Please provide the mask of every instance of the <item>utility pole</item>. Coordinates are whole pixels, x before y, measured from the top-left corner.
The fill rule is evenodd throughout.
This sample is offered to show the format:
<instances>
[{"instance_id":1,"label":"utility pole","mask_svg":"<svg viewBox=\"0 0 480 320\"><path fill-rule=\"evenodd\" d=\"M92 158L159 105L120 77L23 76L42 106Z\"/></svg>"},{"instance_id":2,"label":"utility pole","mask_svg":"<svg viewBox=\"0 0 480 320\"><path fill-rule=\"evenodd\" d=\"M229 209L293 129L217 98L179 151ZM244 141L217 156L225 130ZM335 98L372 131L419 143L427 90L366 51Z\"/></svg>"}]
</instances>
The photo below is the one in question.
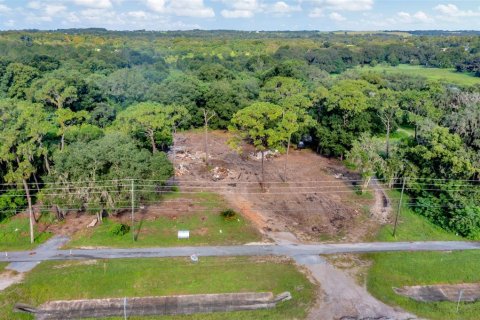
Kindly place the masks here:
<instances>
[{"instance_id":1,"label":"utility pole","mask_svg":"<svg viewBox=\"0 0 480 320\"><path fill-rule=\"evenodd\" d=\"M208 157L209 159L208 150L208 125L210 120L216 115L215 111L211 111L213 112L209 115L209 109L208 111L205 107L203 110L204 119L204 123L205 147L205 163L208 168L209 162Z\"/></svg>"},{"instance_id":2,"label":"utility pole","mask_svg":"<svg viewBox=\"0 0 480 320\"><path fill-rule=\"evenodd\" d=\"M173 182L175 182L176 176L176 155L175 144L176 126L177 125L173 124L172 133L172 143L173 159L172 163L173 165Z\"/></svg>"},{"instance_id":3,"label":"utility pole","mask_svg":"<svg viewBox=\"0 0 480 320\"><path fill-rule=\"evenodd\" d=\"M406 179L404 176L402 186L400 199L398 205L397 211L394 224L393 233L393 238L394 236L395 238L398 221L398 220L402 206L404 192L406 180Z\"/></svg>"},{"instance_id":4,"label":"utility pole","mask_svg":"<svg viewBox=\"0 0 480 320\"><path fill-rule=\"evenodd\" d=\"M134 223L134 207L135 203L134 188L134 179L131 179L131 224L132 238L135 243Z\"/></svg>"}]
</instances>

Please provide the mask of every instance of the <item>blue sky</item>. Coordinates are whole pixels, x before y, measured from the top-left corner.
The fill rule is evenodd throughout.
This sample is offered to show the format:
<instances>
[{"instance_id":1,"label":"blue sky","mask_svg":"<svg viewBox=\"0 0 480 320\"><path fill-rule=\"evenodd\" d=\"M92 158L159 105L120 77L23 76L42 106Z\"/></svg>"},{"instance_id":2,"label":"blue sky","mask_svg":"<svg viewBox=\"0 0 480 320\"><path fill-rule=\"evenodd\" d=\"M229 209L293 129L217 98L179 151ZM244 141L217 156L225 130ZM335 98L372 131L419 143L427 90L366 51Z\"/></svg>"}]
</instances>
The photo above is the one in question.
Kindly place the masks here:
<instances>
[{"instance_id":1,"label":"blue sky","mask_svg":"<svg viewBox=\"0 0 480 320\"><path fill-rule=\"evenodd\" d=\"M0 30L35 28L42 29L102 27L114 30L131 30L140 29L155 30L210 29L265 30L390 30L444 29L448 30L471 29L480 30L480 0L426 0L422 1L404 0L277 0L91 0L0 0Z\"/></svg>"}]
</instances>

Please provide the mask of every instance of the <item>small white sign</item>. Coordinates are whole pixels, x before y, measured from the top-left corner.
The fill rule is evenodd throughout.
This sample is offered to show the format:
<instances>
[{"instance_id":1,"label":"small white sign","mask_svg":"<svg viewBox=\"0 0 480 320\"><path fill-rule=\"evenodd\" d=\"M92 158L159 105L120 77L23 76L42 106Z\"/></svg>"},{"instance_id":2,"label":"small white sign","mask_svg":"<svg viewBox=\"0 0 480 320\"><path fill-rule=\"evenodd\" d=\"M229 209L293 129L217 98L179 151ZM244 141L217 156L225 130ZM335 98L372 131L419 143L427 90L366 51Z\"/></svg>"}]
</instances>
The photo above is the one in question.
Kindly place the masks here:
<instances>
[{"instance_id":1,"label":"small white sign","mask_svg":"<svg viewBox=\"0 0 480 320\"><path fill-rule=\"evenodd\" d=\"M178 239L189 239L189 230L179 230L178 233Z\"/></svg>"}]
</instances>

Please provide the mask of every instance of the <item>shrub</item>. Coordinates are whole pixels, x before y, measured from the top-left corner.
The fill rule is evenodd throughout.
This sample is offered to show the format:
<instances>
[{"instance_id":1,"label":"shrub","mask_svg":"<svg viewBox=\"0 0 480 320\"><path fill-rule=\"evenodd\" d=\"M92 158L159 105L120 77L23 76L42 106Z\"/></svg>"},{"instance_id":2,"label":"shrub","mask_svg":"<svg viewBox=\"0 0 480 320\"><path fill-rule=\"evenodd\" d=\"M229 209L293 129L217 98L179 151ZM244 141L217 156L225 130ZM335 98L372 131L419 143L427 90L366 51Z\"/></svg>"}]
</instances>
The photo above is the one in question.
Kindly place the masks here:
<instances>
[{"instance_id":1,"label":"shrub","mask_svg":"<svg viewBox=\"0 0 480 320\"><path fill-rule=\"evenodd\" d=\"M24 191L20 190L9 190L0 196L0 221L7 218L12 216L21 211L24 210L27 205L27 201L26 200Z\"/></svg>"},{"instance_id":2,"label":"shrub","mask_svg":"<svg viewBox=\"0 0 480 320\"><path fill-rule=\"evenodd\" d=\"M228 209L221 211L220 215L226 220L232 220L236 217L237 213L232 209Z\"/></svg>"},{"instance_id":3,"label":"shrub","mask_svg":"<svg viewBox=\"0 0 480 320\"><path fill-rule=\"evenodd\" d=\"M109 231L112 236L122 236L126 234L130 231L130 226L127 226L129 225L119 223L115 223L110 227Z\"/></svg>"}]
</instances>

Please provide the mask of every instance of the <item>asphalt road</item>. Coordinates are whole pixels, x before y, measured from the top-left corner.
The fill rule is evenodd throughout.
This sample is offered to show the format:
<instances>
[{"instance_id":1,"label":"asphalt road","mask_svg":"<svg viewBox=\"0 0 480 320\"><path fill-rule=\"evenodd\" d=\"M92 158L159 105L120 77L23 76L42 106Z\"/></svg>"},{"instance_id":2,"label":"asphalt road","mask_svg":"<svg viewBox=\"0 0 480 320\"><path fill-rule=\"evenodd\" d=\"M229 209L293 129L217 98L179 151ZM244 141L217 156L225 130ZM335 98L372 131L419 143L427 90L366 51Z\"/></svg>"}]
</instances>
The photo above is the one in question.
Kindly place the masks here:
<instances>
[{"instance_id":1,"label":"asphalt road","mask_svg":"<svg viewBox=\"0 0 480 320\"><path fill-rule=\"evenodd\" d=\"M188 257L194 254L199 257L206 256L263 256L267 255L288 256L298 259L309 256L346 253L388 252L399 251L438 251L471 250L480 249L480 242L444 241L429 241L425 242L383 242L328 244L294 245L256 245L222 246L176 247L168 247L119 249L57 250L55 246L57 242L45 247L41 247L34 251L9 252L5 254L0 254L0 262L34 262L51 260L109 259L122 258L145 258L178 257ZM61 243L62 239L54 240Z\"/></svg>"}]
</instances>

